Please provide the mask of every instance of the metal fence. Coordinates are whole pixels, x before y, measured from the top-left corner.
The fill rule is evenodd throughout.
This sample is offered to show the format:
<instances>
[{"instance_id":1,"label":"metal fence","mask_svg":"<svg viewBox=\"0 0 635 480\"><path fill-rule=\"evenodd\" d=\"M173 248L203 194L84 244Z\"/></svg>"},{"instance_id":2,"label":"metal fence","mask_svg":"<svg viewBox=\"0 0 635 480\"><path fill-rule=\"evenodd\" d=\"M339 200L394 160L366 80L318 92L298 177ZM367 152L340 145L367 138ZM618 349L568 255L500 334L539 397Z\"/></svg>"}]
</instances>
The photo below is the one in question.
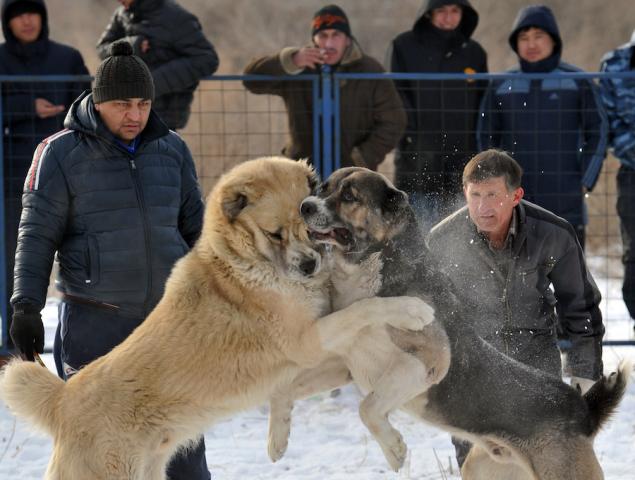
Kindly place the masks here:
<instances>
[{"instance_id":1,"label":"metal fence","mask_svg":"<svg viewBox=\"0 0 635 480\"><path fill-rule=\"evenodd\" d=\"M440 118L439 123L427 125L425 132L437 142L413 151L419 155L444 155L467 158L475 152L477 119L473 122L456 121L471 115L478 116L478 109L467 105L469 95L474 94L480 99L489 85L495 82L554 82L559 89L571 87L570 81L587 80L597 82L598 78L610 75L597 73L545 74L337 74L276 77L232 75L210 77L202 81L196 92L188 125L180 133L192 151L203 190L208 193L222 173L241 162L254 157L280 154L289 138L288 108L279 96L253 94L244 87L243 82L288 82L311 98L311 109L302 113L311 118L312 158L322 176L327 176L344 162L339 147L342 131L340 104L342 95L348 95L345 85L356 81L375 82L393 80L402 97L417 100L404 105L412 126L414 117ZM621 297L622 268L619 223L615 208L616 198L615 180L618 162L609 155L604 162L599 179L592 193L586 195L588 219L586 248L587 260L603 295L602 310L607 328L606 343L633 343L632 325ZM10 86L37 91L37 84L86 81L86 77L1 77L4 104L0 99L0 115L4 109ZM8 161L18 140L6 126L5 111L4 139L0 156L3 160L3 177L8 177ZM7 346L6 307L7 285L3 274L0 278L0 309L2 324L0 352ZM393 179L395 172L394 154L390 153L378 170ZM16 197L15 186L5 178L0 184L3 199ZM503 113L513 113L513 108L522 109L526 115L538 114L537 107L530 105L505 106ZM0 251L5 253L5 238L9 234L3 207L0 211L0 223L4 228L4 235L0 236ZM453 147L451 139L458 137L474 140L468 149ZM567 113L571 106L556 102L553 109ZM7 259L0 253L0 273L6 271ZM421 131L410 129L404 137L421 135ZM575 113L583 114L588 106L579 104ZM372 105L367 105L362 114L372 114ZM466 100L447 105L447 98ZM620 77L635 77L631 74L611 74ZM397 157L406 149L402 141ZM426 111L417 107L421 98ZM572 135L567 129L561 129L562 135Z\"/></svg>"}]
</instances>

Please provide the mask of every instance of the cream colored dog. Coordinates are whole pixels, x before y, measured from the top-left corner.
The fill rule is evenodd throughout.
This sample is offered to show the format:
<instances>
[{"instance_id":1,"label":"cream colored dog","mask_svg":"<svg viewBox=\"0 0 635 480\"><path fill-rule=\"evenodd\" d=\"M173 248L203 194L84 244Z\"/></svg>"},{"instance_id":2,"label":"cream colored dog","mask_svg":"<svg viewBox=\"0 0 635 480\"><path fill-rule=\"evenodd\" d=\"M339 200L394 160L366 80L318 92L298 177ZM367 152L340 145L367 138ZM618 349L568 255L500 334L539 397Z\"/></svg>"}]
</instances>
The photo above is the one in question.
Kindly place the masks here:
<instances>
[{"instance_id":1,"label":"cream colored dog","mask_svg":"<svg viewBox=\"0 0 635 480\"><path fill-rule=\"evenodd\" d=\"M419 329L432 320L432 310L417 298L405 297L364 299L338 312L321 317L330 308L327 287L329 273L321 256L310 241L299 211L300 202L311 193L316 183L312 169L306 163L268 157L243 163L223 176L208 199L202 235L192 251L175 265L161 301L140 327L115 349L82 369L66 383L35 363L14 361L6 367L0 380L0 395L13 412L53 436L54 448L45 478L55 480L165 479L165 467L171 456L217 420L266 402L280 384L288 384L303 369L314 367L329 355L347 349L361 328L387 324L400 328Z\"/></svg>"}]
</instances>

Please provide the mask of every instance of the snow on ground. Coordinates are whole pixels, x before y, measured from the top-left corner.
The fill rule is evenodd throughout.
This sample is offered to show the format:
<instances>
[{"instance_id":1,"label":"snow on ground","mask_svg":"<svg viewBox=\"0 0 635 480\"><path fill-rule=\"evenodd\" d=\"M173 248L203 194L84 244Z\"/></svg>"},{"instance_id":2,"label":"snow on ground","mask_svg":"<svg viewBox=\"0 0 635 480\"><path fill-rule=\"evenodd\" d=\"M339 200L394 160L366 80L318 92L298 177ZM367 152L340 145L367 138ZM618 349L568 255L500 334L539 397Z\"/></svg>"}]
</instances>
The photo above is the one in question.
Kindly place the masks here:
<instances>
[{"instance_id":1,"label":"snow on ground","mask_svg":"<svg viewBox=\"0 0 635 480\"><path fill-rule=\"evenodd\" d=\"M360 421L357 412L360 396L354 386L347 386L337 398L325 393L296 403L289 448L284 458L276 464L269 462L266 449L268 415L265 406L242 413L213 426L205 434L208 464L214 480L297 480L324 480L435 479L459 479L453 450L448 434L415 420L400 412L392 414L393 424L401 431L410 449L406 464L400 473L391 472L379 448ZM42 478L51 450L51 440L36 433L27 424L16 420L0 403L0 480L33 480ZM630 385L617 413L596 439L595 448L607 480L624 480L635 477L635 380ZM611 312L606 338L623 339L633 338L632 324L622 303L611 299L620 298L619 283L610 281L599 284L604 297L602 310ZM605 373L613 371L621 358L635 359L635 347L604 347ZM51 347L57 320L57 303L51 300L43 312L46 330L46 345ZM44 355L47 365L54 370L51 355Z\"/></svg>"},{"instance_id":2,"label":"snow on ground","mask_svg":"<svg viewBox=\"0 0 635 480\"><path fill-rule=\"evenodd\" d=\"M394 424L403 434L410 449L408 460L401 472L395 473L389 470L380 450L358 418L357 411L360 396L353 386L347 386L335 399L326 393L297 403L294 412L289 449L283 460L273 465L266 454L267 418L266 406L245 412L212 427L205 434L208 464L215 480L267 480L271 479L334 480L425 479L459 479L449 434L414 420L401 412L391 415ZM4 407L0 405L0 480L33 480L42 478L51 450L51 440L34 432L29 426L11 416ZM635 468L635 382L632 382L618 412L596 439L596 452L605 472L606 480L620 480L633 478ZM620 359L626 357L635 358L635 347L610 347L605 349L605 366L607 372L613 370ZM52 368L52 355L45 355L46 363Z\"/></svg>"}]
</instances>

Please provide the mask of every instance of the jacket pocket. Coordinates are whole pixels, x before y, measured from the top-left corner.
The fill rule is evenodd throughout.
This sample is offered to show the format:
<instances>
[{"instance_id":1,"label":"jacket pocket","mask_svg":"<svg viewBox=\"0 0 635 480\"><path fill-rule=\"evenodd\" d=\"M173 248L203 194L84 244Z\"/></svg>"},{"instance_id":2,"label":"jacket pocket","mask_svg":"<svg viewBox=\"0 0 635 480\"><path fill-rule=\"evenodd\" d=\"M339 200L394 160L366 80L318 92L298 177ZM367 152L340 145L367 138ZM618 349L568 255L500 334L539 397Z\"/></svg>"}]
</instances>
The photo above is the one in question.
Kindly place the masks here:
<instances>
[{"instance_id":1,"label":"jacket pocket","mask_svg":"<svg viewBox=\"0 0 635 480\"><path fill-rule=\"evenodd\" d=\"M94 235L88 235L88 275L84 282L88 285L95 285L99 283L100 275L99 246L98 238Z\"/></svg>"}]
</instances>

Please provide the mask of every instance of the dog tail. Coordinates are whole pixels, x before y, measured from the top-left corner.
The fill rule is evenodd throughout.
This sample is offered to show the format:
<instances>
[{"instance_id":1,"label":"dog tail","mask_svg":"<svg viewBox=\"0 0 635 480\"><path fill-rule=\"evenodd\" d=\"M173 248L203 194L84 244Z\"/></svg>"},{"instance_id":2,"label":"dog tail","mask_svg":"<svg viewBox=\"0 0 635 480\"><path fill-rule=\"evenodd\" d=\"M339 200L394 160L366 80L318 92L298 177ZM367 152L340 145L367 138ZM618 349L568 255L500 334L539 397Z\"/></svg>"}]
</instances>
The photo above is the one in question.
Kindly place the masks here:
<instances>
[{"instance_id":1,"label":"dog tail","mask_svg":"<svg viewBox=\"0 0 635 480\"><path fill-rule=\"evenodd\" d=\"M44 367L34 362L15 360L7 364L0 373L0 396L13 414L32 423L36 428L52 435L56 422L57 412L62 390L66 383Z\"/></svg>"},{"instance_id":2,"label":"dog tail","mask_svg":"<svg viewBox=\"0 0 635 480\"><path fill-rule=\"evenodd\" d=\"M583 397L587 404L589 411L589 435L591 436L596 434L602 426L611 416L615 411L621 400L625 392L633 366L631 360L622 360L619 365L617 372L612 372L608 377L604 376L599 380L585 393Z\"/></svg>"}]
</instances>

